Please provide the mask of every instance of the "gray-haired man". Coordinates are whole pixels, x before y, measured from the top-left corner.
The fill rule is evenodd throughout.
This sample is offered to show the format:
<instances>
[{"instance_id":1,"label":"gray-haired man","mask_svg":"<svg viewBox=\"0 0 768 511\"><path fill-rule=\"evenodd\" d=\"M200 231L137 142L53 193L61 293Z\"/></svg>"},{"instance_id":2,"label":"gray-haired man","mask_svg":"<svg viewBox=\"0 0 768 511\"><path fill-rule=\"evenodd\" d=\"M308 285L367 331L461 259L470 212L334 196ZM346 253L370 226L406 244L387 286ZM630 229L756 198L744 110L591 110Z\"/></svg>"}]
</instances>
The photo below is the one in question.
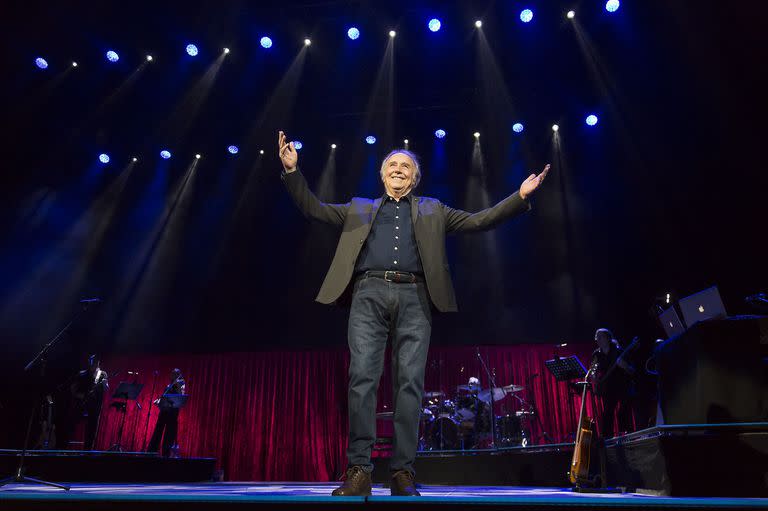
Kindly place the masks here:
<instances>
[{"instance_id":1,"label":"gray-haired man","mask_svg":"<svg viewBox=\"0 0 768 511\"><path fill-rule=\"evenodd\" d=\"M415 155L405 150L394 150L384 158L380 172L386 193L376 199L355 198L344 204L323 203L310 191L304 178L297 168L298 156L293 144L288 142L283 132L278 132L279 153L284 169L282 178L292 198L306 217L340 227L342 231L335 255L316 300L328 304L343 300L351 292L348 338L350 352L348 469L344 483L332 493L338 496L370 495L372 466L370 456L376 433L375 417L377 390L382 371L387 338L391 337L394 422L393 454L390 462L392 495L417 495L413 466L416 452L424 382L424 374L432 322L432 306L443 312L457 310L445 249L445 233L487 230L529 209L528 199L547 176L549 165L538 175L532 174L523 182L519 190L492 207L476 213L453 209L432 198L418 197L412 193L422 175Z\"/></svg>"}]
</instances>

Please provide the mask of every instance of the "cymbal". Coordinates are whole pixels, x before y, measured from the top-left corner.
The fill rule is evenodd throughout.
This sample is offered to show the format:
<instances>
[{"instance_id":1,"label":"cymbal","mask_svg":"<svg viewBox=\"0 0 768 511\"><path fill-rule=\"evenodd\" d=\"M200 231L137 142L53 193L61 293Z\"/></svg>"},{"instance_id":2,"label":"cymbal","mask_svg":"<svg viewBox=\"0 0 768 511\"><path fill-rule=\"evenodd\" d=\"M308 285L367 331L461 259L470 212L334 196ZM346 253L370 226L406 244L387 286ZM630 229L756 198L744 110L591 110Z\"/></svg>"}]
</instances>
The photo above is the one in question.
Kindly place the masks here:
<instances>
[{"instance_id":1,"label":"cymbal","mask_svg":"<svg viewBox=\"0 0 768 511\"><path fill-rule=\"evenodd\" d=\"M425 392L424 393L424 398L429 399L437 398L445 396L444 392L440 391L427 391Z\"/></svg>"},{"instance_id":2,"label":"cymbal","mask_svg":"<svg viewBox=\"0 0 768 511\"><path fill-rule=\"evenodd\" d=\"M498 401L509 395L524 390L523 386L511 384L503 387L497 387L481 390L478 394L478 399L487 403L491 403L491 396L493 397L493 401Z\"/></svg>"},{"instance_id":3,"label":"cymbal","mask_svg":"<svg viewBox=\"0 0 768 511\"><path fill-rule=\"evenodd\" d=\"M478 384L466 384L464 385L459 385L456 387L457 391L461 391L478 392L481 390L481 386Z\"/></svg>"}]
</instances>

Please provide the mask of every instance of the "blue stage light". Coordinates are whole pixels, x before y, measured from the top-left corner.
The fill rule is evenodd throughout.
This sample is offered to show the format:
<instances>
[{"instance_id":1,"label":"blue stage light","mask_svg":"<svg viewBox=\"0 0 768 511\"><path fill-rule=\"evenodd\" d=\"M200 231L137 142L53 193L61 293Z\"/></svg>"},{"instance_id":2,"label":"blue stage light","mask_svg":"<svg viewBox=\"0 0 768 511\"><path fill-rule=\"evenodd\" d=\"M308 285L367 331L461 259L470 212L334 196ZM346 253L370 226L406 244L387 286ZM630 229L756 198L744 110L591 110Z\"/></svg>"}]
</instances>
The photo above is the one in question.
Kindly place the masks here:
<instances>
[{"instance_id":1,"label":"blue stage light","mask_svg":"<svg viewBox=\"0 0 768 511\"><path fill-rule=\"evenodd\" d=\"M35 63L37 67L41 69L45 69L49 66L47 62L44 58L39 57L35 59Z\"/></svg>"},{"instance_id":2,"label":"blue stage light","mask_svg":"<svg viewBox=\"0 0 768 511\"><path fill-rule=\"evenodd\" d=\"M302 142L298 141L293 141L294 148L297 150L301 150L303 146Z\"/></svg>"},{"instance_id":3,"label":"blue stage light","mask_svg":"<svg viewBox=\"0 0 768 511\"><path fill-rule=\"evenodd\" d=\"M234 145L230 145L227 149L230 154L236 154L239 152L239 148L238 147Z\"/></svg>"},{"instance_id":4,"label":"blue stage light","mask_svg":"<svg viewBox=\"0 0 768 511\"><path fill-rule=\"evenodd\" d=\"M160 156L164 159L168 159L171 158L171 152L167 150L163 150L160 152Z\"/></svg>"},{"instance_id":5,"label":"blue stage light","mask_svg":"<svg viewBox=\"0 0 768 511\"><path fill-rule=\"evenodd\" d=\"M518 122L513 125L513 131L516 133L520 133L524 131L524 126L523 124Z\"/></svg>"},{"instance_id":6,"label":"blue stage light","mask_svg":"<svg viewBox=\"0 0 768 511\"><path fill-rule=\"evenodd\" d=\"M105 153L101 153L98 158L101 163L106 164L110 162L110 158L108 154Z\"/></svg>"},{"instance_id":7,"label":"blue stage light","mask_svg":"<svg viewBox=\"0 0 768 511\"><path fill-rule=\"evenodd\" d=\"M445 138L446 134L445 130L441 129L437 129L434 134L439 139Z\"/></svg>"},{"instance_id":8,"label":"blue stage light","mask_svg":"<svg viewBox=\"0 0 768 511\"><path fill-rule=\"evenodd\" d=\"M186 51L188 55L193 56L197 56L198 54L198 49L196 45L192 44L188 44L186 47Z\"/></svg>"},{"instance_id":9,"label":"blue stage light","mask_svg":"<svg viewBox=\"0 0 768 511\"><path fill-rule=\"evenodd\" d=\"M110 50L106 52L106 57L108 61L113 62L113 63L118 61L119 60L119 56L115 51L111 50Z\"/></svg>"},{"instance_id":10,"label":"blue stage light","mask_svg":"<svg viewBox=\"0 0 768 511\"><path fill-rule=\"evenodd\" d=\"M273 43L271 39L271 38L265 36L260 39L260 43L262 47L266 49L271 48Z\"/></svg>"},{"instance_id":11,"label":"blue stage light","mask_svg":"<svg viewBox=\"0 0 768 511\"><path fill-rule=\"evenodd\" d=\"M376 137L372 135L368 135L365 140L367 144L371 145L375 143L376 141Z\"/></svg>"},{"instance_id":12,"label":"blue stage light","mask_svg":"<svg viewBox=\"0 0 768 511\"><path fill-rule=\"evenodd\" d=\"M605 9L609 12L614 12L618 10L620 6L620 1L618 0L608 0L605 5Z\"/></svg>"},{"instance_id":13,"label":"blue stage light","mask_svg":"<svg viewBox=\"0 0 768 511\"><path fill-rule=\"evenodd\" d=\"M520 18L522 22L526 23L530 22L533 18L533 11L530 9L524 9L520 14Z\"/></svg>"},{"instance_id":14,"label":"blue stage light","mask_svg":"<svg viewBox=\"0 0 768 511\"><path fill-rule=\"evenodd\" d=\"M595 114L590 114L590 115L586 117L585 121L587 125L591 126L595 126L598 122L598 118Z\"/></svg>"},{"instance_id":15,"label":"blue stage light","mask_svg":"<svg viewBox=\"0 0 768 511\"><path fill-rule=\"evenodd\" d=\"M354 40L358 39L360 35L360 33L359 29L355 27L352 27L348 29L347 34L349 38L349 39Z\"/></svg>"},{"instance_id":16,"label":"blue stage light","mask_svg":"<svg viewBox=\"0 0 768 511\"><path fill-rule=\"evenodd\" d=\"M439 19L434 18L430 20L429 19L428 26L429 30L433 32L435 32L439 31L441 27L441 23Z\"/></svg>"}]
</instances>

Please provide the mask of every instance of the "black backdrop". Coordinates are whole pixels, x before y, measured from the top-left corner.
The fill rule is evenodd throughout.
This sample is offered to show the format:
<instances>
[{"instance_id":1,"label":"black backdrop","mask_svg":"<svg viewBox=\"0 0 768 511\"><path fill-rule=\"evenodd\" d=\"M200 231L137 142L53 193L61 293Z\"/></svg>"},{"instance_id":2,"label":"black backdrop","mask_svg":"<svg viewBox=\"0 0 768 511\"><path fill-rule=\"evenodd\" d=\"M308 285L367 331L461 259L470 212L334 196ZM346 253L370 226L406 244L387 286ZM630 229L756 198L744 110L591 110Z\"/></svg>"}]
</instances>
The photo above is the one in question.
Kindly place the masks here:
<instances>
[{"instance_id":1,"label":"black backdrop","mask_svg":"<svg viewBox=\"0 0 768 511\"><path fill-rule=\"evenodd\" d=\"M611 326L621 338L659 335L647 309L667 291L678 297L718 283L730 312L744 312L743 295L765 289L763 132L760 115L765 103L755 69L764 63L765 38L755 6L725 8L713 2L625 1L617 14L608 16L599 1L579 4L577 19L592 51L586 57L559 1L535 6L534 23L523 26L517 18L522 2L281 2L279 6L205 2L56 7L38 1L15 5L4 18L3 138L0 337L12 360L26 358L74 312L78 298L101 296L105 303L77 327L61 349L73 357L85 351L208 351L323 346L345 342L345 312L312 303L332 254L337 234L326 227L309 225L292 206L279 180L275 141L278 128L304 143L299 160L312 185L331 201L378 194L377 167L382 156L406 137L423 159L424 177L419 191L459 208L476 209L515 190L526 174L551 161L554 171L528 215L489 234L449 239L449 252L461 312L436 320L433 343L478 344L588 340L597 326ZM391 95L371 96L392 26L396 28ZM232 47L207 95L194 88L225 44ZM479 17L504 81L480 57L473 19ZM314 38L297 73L284 78L306 34ZM474 130L480 130L484 170L472 165ZM338 143L335 171L323 174L331 142ZM429 34L425 21L434 14L444 20L441 33ZM150 51L156 58L133 81L127 79ZM553 150L551 123L560 122L560 154ZM188 58L182 50L189 40L202 48L197 59ZM120 51L121 61L110 66L102 56L109 47ZM37 55L46 55L51 65L45 73L32 66ZM343 35L354 23L364 36L354 43ZM262 34L270 34L276 44L266 52L257 43ZM104 150L113 157L110 166L99 167L95 157ZM590 130L582 120L594 110L601 122ZM185 174L196 151L204 155L192 174ZM517 118L526 124L522 136L510 130ZM167 163L157 157L164 146L175 154ZM226 154L230 142L242 148L235 159ZM440 143L431 134L439 127L449 133ZM362 140L369 131L380 139L368 147ZM134 154L141 158L130 170L123 169ZM72 58L81 64L62 75Z\"/></svg>"}]
</instances>

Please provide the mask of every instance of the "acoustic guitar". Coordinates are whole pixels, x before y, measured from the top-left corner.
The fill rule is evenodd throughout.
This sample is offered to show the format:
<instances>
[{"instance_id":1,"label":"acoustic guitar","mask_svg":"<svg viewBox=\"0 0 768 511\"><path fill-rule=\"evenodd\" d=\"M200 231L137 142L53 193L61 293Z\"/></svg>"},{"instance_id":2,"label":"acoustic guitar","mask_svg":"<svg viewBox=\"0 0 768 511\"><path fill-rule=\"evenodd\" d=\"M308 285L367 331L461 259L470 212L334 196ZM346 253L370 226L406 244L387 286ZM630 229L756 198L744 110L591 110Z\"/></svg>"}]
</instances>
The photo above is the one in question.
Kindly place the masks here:
<instances>
[{"instance_id":1,"label":"acoustic guitar","mask_svg":"<svg viewBox=\"0 0 768 511\"><path fill-rule=\"evenodd\" d=\"M583 387L579 419L577 429L573 455L570 470L568 474L570 482L578 487L592 482L589 476L590 456L592 440L595 429L595 420L586 414L586 406L587 388L589 385L589 379L596 369L594 362L586 374L582 383Z\"/></svg>"}]
</instances>

